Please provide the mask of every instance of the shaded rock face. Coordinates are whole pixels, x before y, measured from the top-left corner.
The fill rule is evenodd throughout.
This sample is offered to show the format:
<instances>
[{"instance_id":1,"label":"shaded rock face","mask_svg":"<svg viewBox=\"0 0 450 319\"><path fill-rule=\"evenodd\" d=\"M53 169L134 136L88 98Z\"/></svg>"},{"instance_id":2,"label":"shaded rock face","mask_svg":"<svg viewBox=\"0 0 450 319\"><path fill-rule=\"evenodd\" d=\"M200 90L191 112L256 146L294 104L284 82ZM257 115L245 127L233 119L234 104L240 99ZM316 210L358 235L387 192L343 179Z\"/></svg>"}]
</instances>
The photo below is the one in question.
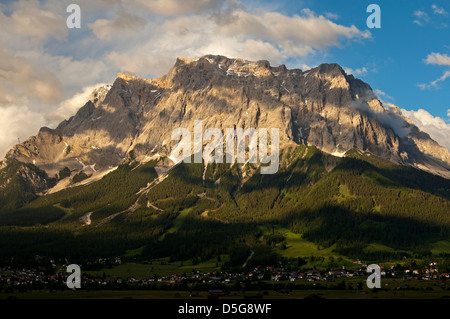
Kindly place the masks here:
<instances>
[{"instance_id":1,"label":"shaded rock face","mask_svg":"<svg viewBox=\"0 0 450 319\"><path fill-rule=\"evenodd\" d=\"M30 187L32 192L34 193L38 193L47 190L50 185L49 180L44 177L38 174L34 171L28 167L25 166L21 166L18 172L19 177Z\"/></svg>"},{"instance_id":2,"label":"shaded rock face","mask_svg":"<svg viewBox=\"0 0 450 319\"><path fill-rule=\"evenodd\" d=\"M128 74L119 74L112 87L103 87L94 91L91 100L78 111L76 115L60 124L56 130L42 128L38 134L12 149L7 155L27 163L34 163L52 176L65 166L73 170L103 171L118 165L132 153L135 160L145 161L158 155L167 157L177 142L171 140L172 131L180 126L193 131L194 120L203 120L203 130L213 127L223 130L234 127L241 128L279 128L281 146L291 143L315 146L328 153L340 155L351 149L359 149L398 163L411 165L450 178L450 153L417 128L394 107L387 108L377 99L369 85L346 74L338 64L324 64L305 72L298 69L289 70L283 65L273 68L267 60L254 62L217 56L206 56L195 60L180 58L166 76L156 79L144 79Z\"/></svg>"},{"instance_id":3,"label":"shaded rock face","mask_svg":"<svg viewBox=\"0 0 450 319\"><path fill-rule=\"evenodd\" d=\"M6 159L1 164L0 169L0 191L3 191L9 187L12 192L19 193L20 188L28 192L35 194L42 192L54 185L53 180L49 178L46 173L31 165L25 164L15 161L12 159Z\"/></svg>"}]
</instances>

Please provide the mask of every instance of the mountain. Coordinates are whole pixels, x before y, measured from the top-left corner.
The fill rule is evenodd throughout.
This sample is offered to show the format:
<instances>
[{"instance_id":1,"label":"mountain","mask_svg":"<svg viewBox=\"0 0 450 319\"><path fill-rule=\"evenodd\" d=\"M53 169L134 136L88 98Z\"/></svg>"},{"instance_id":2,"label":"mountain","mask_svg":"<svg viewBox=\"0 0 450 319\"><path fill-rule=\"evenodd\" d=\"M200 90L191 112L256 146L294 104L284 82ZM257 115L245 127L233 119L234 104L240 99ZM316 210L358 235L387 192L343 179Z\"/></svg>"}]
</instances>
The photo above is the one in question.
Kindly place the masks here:
<instances>
[{"instance_id":1,"label":"mountain","mask_svg":"<svg viewBox=\"0 0 450 319\"><path fill-rule=\"evenodd\" d=\"M450 154L403 116L397 107L380 103L368 84L346 74L338 64L324 64L305 72L283 66L273 67L266 61L254 62L217 56L207 56L194 60L179 58L167 75L157 79L144 79L128 74L119 74L113 85L95 89L91 98L74 116L60 124L56 129L42 128L38 134L11 149L0 166L0 242L12 243L0 250L0 262L40 255L84 259L127 255L130 250L138 249L140 258L150 259L170 256L174 260L205 259L227 253L236 265L245 261L249 249L256 251L253 263L273 263L275 253L292 257L288 233L318 247L333 249L335 256L364 257L372 260L410 256L424 257L443 252L434 248L437 242L446 247L450 228ZM170 154L176 142L170 139L175 127L193 130L194 120L203 120L203 128L280 128L280 168L275 175L261 175L259 163L186 164L172 162Z\"/></svg>"},{"instance_id":2,"label":"mountain","mask_svg":"<svg viewBox=\"0 0 450 319\"><path fill-rule=\"evenodd\" d=\"M24 163L33 163L52 177L65 167L73 171L97 175L119 165L131 153L137 161L144 162L156 155L168 156L176 142L170 140L173 128L184 127L192 130L194 120L203 120L204 130L211 127L222 129L235 127L250 128L280 128L280 147L291 143L314 146L328 153L342 156L347 151L353 149L367 151L396 163L413 166L450 179L450 152L439 145L402 115L398 108L384 106L376 97L369 85L346 74L338 64L324 64L305 72L297 69L289 70L283 65L274 68L266 61L254 62L217 56L207 56L194 60L179 58L167 75L157 79L144 79L128 74L119 74L112 87L103 87L94 91L92 97L74 116L60 124L56 129L42 128L37 135L16 146L6 154L6 158L13 158Z\"/></svg>"}]
</instances>

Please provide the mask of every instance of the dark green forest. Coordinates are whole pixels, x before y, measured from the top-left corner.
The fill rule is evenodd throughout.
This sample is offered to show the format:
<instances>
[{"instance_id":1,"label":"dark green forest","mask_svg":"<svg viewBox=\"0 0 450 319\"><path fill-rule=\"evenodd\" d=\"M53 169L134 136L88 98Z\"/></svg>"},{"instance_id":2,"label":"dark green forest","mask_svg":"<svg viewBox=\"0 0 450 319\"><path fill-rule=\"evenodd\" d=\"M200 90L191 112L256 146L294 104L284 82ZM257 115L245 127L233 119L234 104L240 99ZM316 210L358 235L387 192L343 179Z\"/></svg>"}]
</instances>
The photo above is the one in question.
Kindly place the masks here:
<instances>
[{"instance_id":1,"label":"dark green forest","mask_svg":"<svg viewBox=\"0 0 450 319\"><path fill-rule=\"evenodd\" d=\"M260 175L258 167L250 165L210 164L204 173L204 164L181 164L173 168L163 182L150 184L158 177L154 168L159 163L155 161L144 164L132 162L124 164L100 180L89 185L69 188L54 194L37 197L18 181L0 195L0 264L22 264L32 263L35 255L84 261L102 257L124 256L128 250L142 248L134 260L148 260L167 257L172 261L193 259L199 261L226 254L230 256L229 266L243 264L251 249L256 252L251 265L275 263L286 242L283 234L275 231L276 227L287 229L323 249L333 247L334 253L351 258L362 258L375 261L400 259L404 256L423 258L431 256L434 242L450 240L450 181L413 168L394 164L367 153L349 151L344 159L328 155L313 147L291 146L282 150L280 157L280 170L275 175ZM373 243L388 246L391 250L370 251L366 248ZM79 218L90 215L91 225L85 225ZM13 176L13 169L9 166L0 173ZM450 252L441 252L439 256L447 258ZM69 178L65 171L58 178ZM45 174L31 165L32 169L41 174Z\"/></svg>"}]
</instances>

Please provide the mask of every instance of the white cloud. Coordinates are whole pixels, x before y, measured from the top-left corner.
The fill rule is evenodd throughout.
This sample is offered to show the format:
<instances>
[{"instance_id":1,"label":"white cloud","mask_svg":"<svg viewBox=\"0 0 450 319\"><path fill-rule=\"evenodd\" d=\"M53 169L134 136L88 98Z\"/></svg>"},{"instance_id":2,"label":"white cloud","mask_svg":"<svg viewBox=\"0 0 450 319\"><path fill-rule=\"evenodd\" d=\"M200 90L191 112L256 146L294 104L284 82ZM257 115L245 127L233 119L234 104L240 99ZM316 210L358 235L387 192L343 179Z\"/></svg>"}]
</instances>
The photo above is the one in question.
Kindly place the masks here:
<instances>
[{"instance_id":1,"label":"white cloud","mask_svg":"<svg viewBox=\"0 0 450 319\"><path fill-rule=\"evenodd\" d=\"M83 88L81 92L76 93L75 95L70 98L65 100L60 103L58 108L53 112L46 115L46 121L53 126L57 125L64 120L69 118L73 115L84 105L91 99L92 93L95 89L107 85L104 83L99 83L94 85L88 86Z\"/></svg>"},{"instance_id":2,"label":"white cloud","mask_svg":"<svg viewBox=\"0 0 450 319\"><path fill-rule=\"evenodd\" d=\"M432 8L434 13L440 15L447 15L447 13L445 9L441 7L438 7L438 6L434 4L430 7Z\"/></svg>"},{"instance_id":3,"label":"white cloud","mask_svg":"<svg viewBox=\"0 0 450 319\"><path fill-rule=\"evenodd\" d=\"M430 21L429 15L425 12L420 10L418 10L414 12L414 16L418 19L416 19L412 22L418 25L421 26L422 26Z\"/></svg>"},{"instance_id":4,"label":"white cloud","mask_svg":"<svg viewBox=\"0 0 450 319\"><path fill-rule=\"evenodd\" d=\"M297 46L321 49L326 47L339 45L341 39L370 38L371 34L367 31L361 31L354 26L347 27L335 23L327 19L323 16L316 16L312 11L304 10L303 15L296 15L289 17L277 12L267 12L260 15L252 14L241 10L237 10L233 12L229 23L221 25L219 29L222 34L229 36L239 34L244 34L258 38L262 40L274 42L289 52L289 46L297 47Z\"/></svg>"},{"instance_id":5,"label":"white cloud","mask_svg":"<svg viewBox=\"0 0 450 319\"><path fill-rule=\"evenodd\" d=\"M0 140L0 155L2 159L11 146L18 143L18 138L22 142L32 135L36 134L45 121L42 113L30 110L26 104L22 105L12 105L8 107L4 107L0 108L0 125L1 129Z\"/></svg>"},{"instance_id":6,"label":"white cloud","mask_svg":"<svg viewBox=\"0 0 450 319\"><path fill-rule=\"evenodd\" d=\"M402 109L402 114L411 119L414 124L421 130L429 134L431 138L438 142L440 145L445 147L450 150L450 124L447 124L443 119L439 117L435 117L425 110L420 108L418 111L409 111Z\"/></svg>"},{"instance_id":7,"label":"white cloud","mask_svg":"<svg viewBox=\"0 0 450 319\"><path fill-rule=\"evenodd\" d=\"M73 115L89 100L94 89L104 85L103 83L93 85L83 88L83 90L70 98L63 101L56 108L52 108L54 111L49 112L47 105L38 107L35 103L31 103L26 97L15 97L7 107L4 103L0 109L0 129L2 133L0 135L0 157L2 158L11 147L18 142L18 138L22 142L32 135L36 134L41 126L56 127L62 121L69 118Z\"/></svg>"},{"instance_id":8,"label":"white cloud","mask_svg":"<svg viewBox=\"0 0 450 319\"><path fill-rule=\"evenodd\" d=\"M407 136L411 130L408 124L403 116L399 107L391 103L383 103L384 111L379 112L371 110L372 109L367 109L367 105L362 108L368 110L368 112L385 126L392 128L393 130L398 136L403 137Z\"/></svg>"},{"instance_id":9,"label":"white cloud","mask_svg":"<svg viewBox=\"0 0 450 319\"><path fill-rule=\"evenodd\" d=\"M449 117L450 119L450 109L448 109L447 112L447 117Z\"/></svg>"},{"instance_id":10,"label":"white cloud","mask_svg":"<svg viewBox=\"0 0 450 319\"><path fill-rule=\"evenodd\" d=\"M306 64L301 64L300 67L300 69L304 72L309 70L313 68L312 67Z\"/></svg>"},{"instance_id":11,"label":"white cloud","mask_svg":"<svg viewBox=\"0 0 450 319\"><path fill-rule=\"evenodd\" d=\"M362 76L367 74L368 72L368 71L366 67L362 67L354 70L350 68L344 68L344 70L348 75L352 74L356 76Z\"/></svg>"},{"instance_id":12,"label":"white cloud","mask_svg":"<svg viewBox=\"0 0 450 319\"><path fill-rule=\"evenodd\" d=\"M424 61L428 64L443 65L450 66L450 56L449 56L445 54L435 53L433 52L426 57L428 58Z\"/></svg>"}]
</instances>

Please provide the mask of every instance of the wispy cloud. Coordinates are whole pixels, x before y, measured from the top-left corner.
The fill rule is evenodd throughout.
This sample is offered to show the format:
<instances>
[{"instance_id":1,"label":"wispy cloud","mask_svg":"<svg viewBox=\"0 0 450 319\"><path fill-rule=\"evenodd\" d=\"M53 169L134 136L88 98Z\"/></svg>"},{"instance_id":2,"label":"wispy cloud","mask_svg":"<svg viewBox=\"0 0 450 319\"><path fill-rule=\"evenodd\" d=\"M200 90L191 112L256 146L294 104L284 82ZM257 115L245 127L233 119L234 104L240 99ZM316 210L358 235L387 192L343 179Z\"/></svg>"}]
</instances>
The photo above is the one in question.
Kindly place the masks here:
<instances>
[{"instance_id":1,"label":"wispy cloud","mask_svg":"<svg viewBox=\"0 0 450 319\"><path fill-rule=\"evenodd\" d=\"M433 52L433 53L429 54L425 60L423 61L427 64L437 65L442 66L450 66L450 56L443 54ZM437 89L439 88L438 83L445 81L446 79L450 77L450 71L445 71L441 77L427 84L418 84L418 87L423 90L428 89L433 89L433 88Z\"/></svg>"},{"instance_id":2,"label":"wispy cloud","mask_svg":"<svg viewBox=\"0 0 450 319\"><path fill-rule=\"evenodd\" d=\"M327 13L324 13L325 17L331 20L337 20L339 19L339 15L334 13L329 12L325 12Z\"/></svg>"},{"instance_id":3,"label":"wispy cloud","mask_svg":"<svg viewBox=\"0 0 450 319\"><path fill-rule=\"evenodd\" d=\"M378 97L384 102L386 102L383 100L387 100L386 99L391 101L396 100L393 97L382 91L378 89L375 89L374 92L377 96Z\"/></svg>"},{"instance_id":4,"label":"wispy cloud","mask_svg":"<svg viewBox=\"0 0 450 319\"><path fill-rule=\"evenodd\" d=\"M448 15L447 11L443 8L434 4L430 7L432 11L423 9L414 11L413 14L414 18L413 23L417 25L422 27L426 25L430 25L437 29L443 29L447 28L447 24L446 17Z\"/></svg>"},{"instance_id":5,"label":"wispy cloud","mask_svg":"<svg viewBox=\"0 0 450 319\"><path fill-rule=\"evenodd\" d=\"M420 10L417 10L412 14L417 18L412 22L420 26L422 26L426 24L430 21L429 15L425 12Z\"/></svg>"},{"instance_id":6,"label":"wispy cloud","mask_svg":"<svg viewBox=\"0 0 450 319\"><path fill-rule=\"evenodd\" d=\"M446 16L448 14L444 8L443 7L439 7L435 4L434 3L431 7L433 10L434 14L440 15L444 15Z\"/></svg>"},{"instance_id":7,"label":"wispy cloud","mask_svg":"<svg viewBox=\"0 0 450 319\"><path fill-rule=\"evenodd\" d=\"M418 87L423 90L427 89L431 89L433 88L437 89L439 88L438 83L441 82L445 81L446 79L450 77L450 71L446 71L441 77L433 81L428 84L418 84Z\"/></svg>"}]
</instances>

